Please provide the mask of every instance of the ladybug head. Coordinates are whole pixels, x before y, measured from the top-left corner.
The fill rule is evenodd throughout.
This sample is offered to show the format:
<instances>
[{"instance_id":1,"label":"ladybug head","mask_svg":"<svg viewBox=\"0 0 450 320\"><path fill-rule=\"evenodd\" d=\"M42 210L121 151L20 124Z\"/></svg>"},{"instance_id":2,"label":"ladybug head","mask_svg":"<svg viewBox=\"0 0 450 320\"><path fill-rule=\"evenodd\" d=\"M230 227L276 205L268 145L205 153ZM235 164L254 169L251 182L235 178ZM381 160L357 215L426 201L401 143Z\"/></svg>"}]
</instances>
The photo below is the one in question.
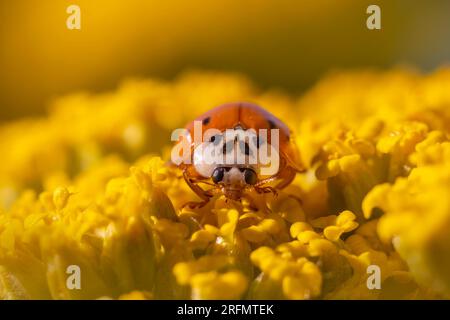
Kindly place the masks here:
<instances>
[{"instance_id":1,"label":"ladybug head","mask_svg":"<svg viewBox=\"0 0 450 320\"><path fill-rule=\"evenodd\" d=\"M248 167L243 167L233 166L231 167L217 167L213 172L211 176L212 181L216 184L221 184L238 187L248 185L254 185L257 181L257 174L253 169Z\"/></svg>"}]
</instances>

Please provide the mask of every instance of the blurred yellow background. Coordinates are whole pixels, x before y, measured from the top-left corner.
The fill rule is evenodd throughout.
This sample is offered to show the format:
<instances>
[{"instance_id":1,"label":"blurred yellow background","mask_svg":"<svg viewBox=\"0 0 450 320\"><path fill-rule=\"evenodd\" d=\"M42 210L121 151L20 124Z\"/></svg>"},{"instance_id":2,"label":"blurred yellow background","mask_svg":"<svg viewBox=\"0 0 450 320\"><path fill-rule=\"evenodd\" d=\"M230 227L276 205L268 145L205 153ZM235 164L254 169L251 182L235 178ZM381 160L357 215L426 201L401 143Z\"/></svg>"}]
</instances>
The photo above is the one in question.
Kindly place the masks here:
<instances>
[{"instance_id":1,"label":"blurred yellow background","mask_svg":"<svg viewBox=\"0 0 450 320\"><path fill-rule=\"evenodd\" d=\"M190 0L155 1L133 0L0 0L0 299L95 299L99 298L220 299L449 299L450 291L450 68L445 66L449 59L450 1L301 0ZM241 100L256 102L281 119L292 131L290 146L297 146L306 169L283 192L260 195L245 186L256 207L248 201L228 201L219 194L202 208L185 208L186 203L199 200L176 168L167 165L171 149L170 132L219 103ZM382 31L366 29L367 7L373 3L381 7ZM66 29L67 8L75 3L81 7L81 30ZM67 265L82 269L82 290L73 290L67 284ZM380 267L380 289L369 288L368 267Z\"/></svg>"},{"instance_id":2,"label":"blurred yellow background","mask_svg":"<svg viewBox=\"0 0 450 320\"><path fill-rule=\"evenodd\" d=\"M301 92L310 86L325 73L338 69L369 67L384 68L405 64L426 71L448 62L450 55L450 44L448 40L450 1L392 1L350 0L338 1L248 0L207 1L195 0L146 1L142 0L112 1L99 0L19 0L0 2L0 121L43 112L54 97L78 90L99 91L113 89L126 77L158 77L170 79L186 69L221 70L243 72L262 87L279 87L294 92ZM366 27L366 7L372 3L381 6L382 31L369 31ZM67 30L66 25L66 7L75 3L81 7L81 30Z\"/></svg>"}]
</instances>

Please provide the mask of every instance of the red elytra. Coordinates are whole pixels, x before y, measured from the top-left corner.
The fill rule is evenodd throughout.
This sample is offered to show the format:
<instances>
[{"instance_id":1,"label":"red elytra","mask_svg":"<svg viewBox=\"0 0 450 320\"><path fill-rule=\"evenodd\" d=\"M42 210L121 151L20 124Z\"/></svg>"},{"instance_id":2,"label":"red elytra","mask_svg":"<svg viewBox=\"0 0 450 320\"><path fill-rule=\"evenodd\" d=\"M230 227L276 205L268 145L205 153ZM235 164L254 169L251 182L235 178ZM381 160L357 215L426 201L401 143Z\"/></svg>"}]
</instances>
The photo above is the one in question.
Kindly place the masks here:
<instances>
[{"instance_id":1,"label":"red elytra","mask_svg":"<svg viewBox=\"0 0 450 320\"><path fill-rule=\"evenodd\" d=\"M186 181L193 191L204 200L199 203L190 203L191 206L201 206L207 203L212 196L219 193L224 194L227 198L235 200L241 200L245 195L245 190L251 188L258 192L272 192L276 193L276 189L282 189L290 184L293 180L297 172L302 172L304 168L300 160L299 154L295 144L291 140L291 133L288 127L280 120L273 115L256 104L245 102L237 102L222 105L212 109L198 117L188 124L186 128L189 132L188 140L191 144L191 157L194 153L194 138L192 135L194 131L194 121L201 121L203 133L209 129L216 129L222 132L228 129L233 129L238 127L244 130L251 129L257 131L261 129L266 129L268 133L268 143L271 143L270 129L278 129L279 137L279 149L280 163L278 172L272 176L266 177L255 176L251 178L252 184L246 183L244 178L239 179L237 170L228 168L226 174L236 176L229 181L218 181L212 177L206 177L199 174L192 163L190 164L182 163L178 166L183 170L183 175ZM246 172L247 168L237 166L243 176L251 176L252 172ZM198 185L202 183L213 186L213 188L206 190ZM268 186L268 184L275 181L279 181L274 187ZM223 177L224 171L217 175ZM228 170L233 173L228 174ZM212 179L214 183L210 182Z\"/></svg>"}]
</instances>

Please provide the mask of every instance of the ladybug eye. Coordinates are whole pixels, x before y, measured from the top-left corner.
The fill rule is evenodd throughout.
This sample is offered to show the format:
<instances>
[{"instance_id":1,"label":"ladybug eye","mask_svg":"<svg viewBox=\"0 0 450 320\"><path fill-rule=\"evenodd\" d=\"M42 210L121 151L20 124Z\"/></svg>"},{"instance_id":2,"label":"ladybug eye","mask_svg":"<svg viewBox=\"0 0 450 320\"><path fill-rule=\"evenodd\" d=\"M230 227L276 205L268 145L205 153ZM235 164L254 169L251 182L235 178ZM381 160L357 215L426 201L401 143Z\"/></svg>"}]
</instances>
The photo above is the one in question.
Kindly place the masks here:
<instances>
[{"instance_id":1,"label":"ladybug eye","mask_svg":"<svg viewBox=\"0 0 450 320\"><path fill-rule=\"evenodd\" d=\"M224 168L216 168L213 172L211 177L214 183L216 183L216 184L222 181L224 176Z\"/></svg>"},{"instance_id":2,"label":"ladybug eye","mask_svg":"<svg viewBox=\"0 0 450 320\"><path fill-rule=\"evenodd\" d=\"M245 182L250 185L254 185L257 181L257 176L255 171L251 169L246 169L245 168L244 173Z\"/></svg>"}]
</instances>

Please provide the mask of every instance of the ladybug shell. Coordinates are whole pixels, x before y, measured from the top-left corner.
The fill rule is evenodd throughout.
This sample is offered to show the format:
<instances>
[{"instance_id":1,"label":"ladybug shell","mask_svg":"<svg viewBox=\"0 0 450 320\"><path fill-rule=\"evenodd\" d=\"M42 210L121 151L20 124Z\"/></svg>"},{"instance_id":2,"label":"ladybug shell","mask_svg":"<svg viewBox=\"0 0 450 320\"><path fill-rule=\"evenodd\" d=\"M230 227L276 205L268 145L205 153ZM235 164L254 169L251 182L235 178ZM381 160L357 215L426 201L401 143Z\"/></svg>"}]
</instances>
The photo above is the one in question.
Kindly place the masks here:
<instances>
[{"instance_id":1,"label":"ladybug shell","mask_svg":"<svg viewBox=\"0 0 450 320\"><path fill-rule=\"evenodd\" d=\"M192 135L194 131L194 121L202 121L202 133L209 129L216 129L223 131L241 126L244 129L253 129L257 131L261 129L267 129L269 144L271 140L270 133L270 129L279 129L279 141L280 155L287 165L300 172L304 170L296 146L290 142L290 130L282 121L256 104L245 102L238 102L236 103L230 103L221 105L210 110L189 123L186 128ZM191 142L193 142L193 137L190 137Z\"/></svg>"}]
</instances>

